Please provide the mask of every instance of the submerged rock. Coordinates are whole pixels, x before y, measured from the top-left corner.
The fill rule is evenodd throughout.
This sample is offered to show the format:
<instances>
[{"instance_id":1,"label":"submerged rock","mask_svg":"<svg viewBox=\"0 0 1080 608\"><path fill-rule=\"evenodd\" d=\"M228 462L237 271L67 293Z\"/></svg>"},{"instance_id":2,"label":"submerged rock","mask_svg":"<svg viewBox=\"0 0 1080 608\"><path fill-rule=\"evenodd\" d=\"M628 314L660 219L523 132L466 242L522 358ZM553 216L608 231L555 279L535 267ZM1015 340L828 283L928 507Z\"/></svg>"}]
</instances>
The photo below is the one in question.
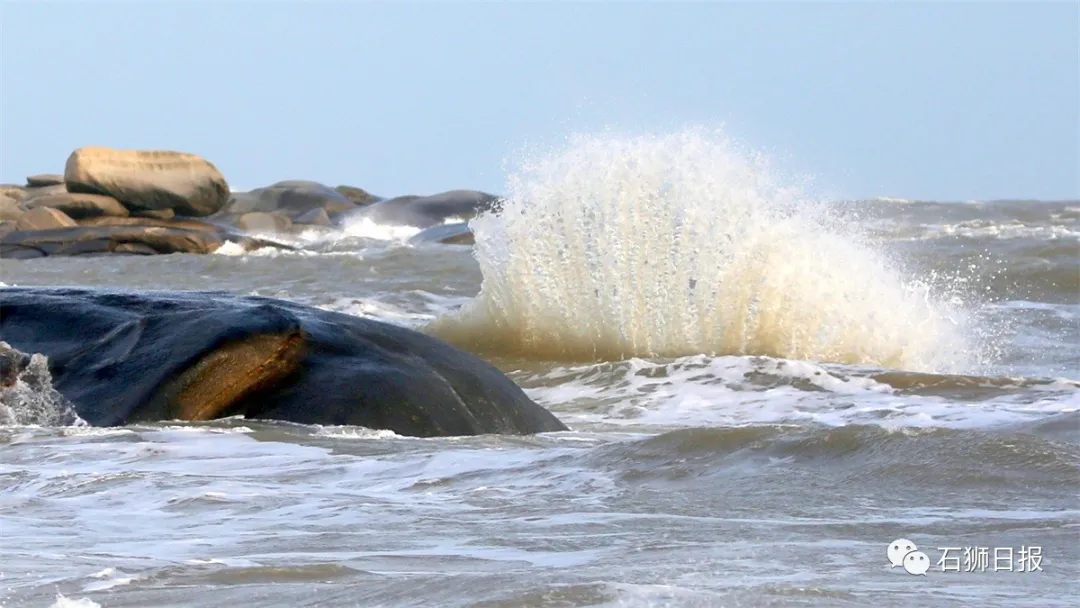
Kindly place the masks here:
<instances>
[{"instance_id":1,"label":"submerged rock","mask_svg":"<svg viewBox=\"0 0 1080 608\"><path fill-rule=\"evenodd\" d=\"M229 189L225 178L215 166L198 155L172 151L142 150L120 150L98 147L86 147L75 150L67 160L64 177L68 191L113 196L131 211L171 209L180 214L191 216L204 216L213 214L225 205L229 197Z\"/></svg>"},{"instance_id":2,"label":"submerged rock","mask_svg":"<svg viewBox=\"0 0 1080 608\"><path fill-rule=\"evenodd\" d=\"M55 388L74 404L79 416L92 425L107 426L168 419L203 420L236 415L323 425L358 425L413 436L440 436L503 433L520 434L562 430L566 427L490 364L427 335L398 326L273 299L216 292L133 292L62 288L6 288L0 301L0 338L20 350L47 354Z\"/></svg>"},{"instance_id":3,"label":"submerged rock","mask_svg":"<svg viewBox=\"0 0 1080 608\"><path fill-rule=\"evenodd\" d=\"M475 239L467 223L453 223L433 226L423 230L410 238L410 244L434 243L471 245L475 244Z\"/></svg>"}]
</instances>

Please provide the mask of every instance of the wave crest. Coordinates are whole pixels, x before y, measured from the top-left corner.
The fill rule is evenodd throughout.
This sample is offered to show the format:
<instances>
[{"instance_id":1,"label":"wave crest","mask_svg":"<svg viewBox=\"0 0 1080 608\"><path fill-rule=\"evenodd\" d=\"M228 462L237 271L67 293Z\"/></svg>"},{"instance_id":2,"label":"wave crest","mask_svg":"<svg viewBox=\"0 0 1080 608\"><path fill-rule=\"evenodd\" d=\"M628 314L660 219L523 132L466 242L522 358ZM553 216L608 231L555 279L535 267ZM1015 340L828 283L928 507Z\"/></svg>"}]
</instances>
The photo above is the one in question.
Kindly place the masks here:
<instances>
[{"instance_id":1,"label":"wave crest","mask_svg":"<svg viewBox=\"0 0 1080 608\"><path fill-rule=\"evenodd\" d=\"M744 153L721 133L694 129L662 136L575 136L565 149L523 165L510 179L508 195L500 208L471 220L483 282L479 295L459 311L435 320L427 330L464 348L531 358L583 360L742 354L861 364L926 371L948 371L968 366L970 349L963 327L967 317L962 307L935 298L927 282L906 279L891 261L819 205L775 180L763 155Z\"/></svg>"}]
</instances>

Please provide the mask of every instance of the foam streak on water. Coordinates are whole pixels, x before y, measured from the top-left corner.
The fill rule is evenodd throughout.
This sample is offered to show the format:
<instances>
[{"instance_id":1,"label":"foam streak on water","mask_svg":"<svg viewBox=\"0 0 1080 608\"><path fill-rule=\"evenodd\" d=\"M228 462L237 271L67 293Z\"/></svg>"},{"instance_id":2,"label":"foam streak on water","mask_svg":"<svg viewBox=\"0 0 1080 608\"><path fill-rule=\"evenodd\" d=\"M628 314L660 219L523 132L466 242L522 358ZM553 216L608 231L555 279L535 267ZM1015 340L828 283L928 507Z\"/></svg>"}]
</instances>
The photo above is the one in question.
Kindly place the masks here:
<instances>
[{"instance_id":1,"label":"foam streak on water","mask_svg":"<svg viewBox=\"0 0 1080 608\"><path fill-rule=\"evenodd\" d=\"M942 372L970 365L970 346L964 338L965 315L935 299L926 283L903 276L887 258L794 189L782 187L761 155L746 155L720 133L692 130L656 137L578 136L564 150L523 165L510 179L510 192L502 209L471 221L484 282L479 296L458 314L435 322L430 330L468 348L556 359L609 359L706 354L749 354Z\"/></svg>"}]
</instances>

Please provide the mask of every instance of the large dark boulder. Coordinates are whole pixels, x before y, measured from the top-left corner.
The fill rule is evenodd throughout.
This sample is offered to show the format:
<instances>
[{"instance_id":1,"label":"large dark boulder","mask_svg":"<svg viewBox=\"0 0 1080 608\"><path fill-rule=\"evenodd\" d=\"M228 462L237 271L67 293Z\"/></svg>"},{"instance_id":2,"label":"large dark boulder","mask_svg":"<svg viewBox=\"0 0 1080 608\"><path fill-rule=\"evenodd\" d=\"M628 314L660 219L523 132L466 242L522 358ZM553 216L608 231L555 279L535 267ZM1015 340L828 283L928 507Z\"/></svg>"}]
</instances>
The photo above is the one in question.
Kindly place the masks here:
<instances>
[{"instance_id":1,"label":"large dark boulder","mask_svg":"<svg viewBox=\"0 0 1080 608\"><path fill-rule=\"evenodd\" d=\"M443 223L452 218L457 218L461 221L468 221L481 212L491 210L500 199L494 195L472 190L455 190L429 196L404 196L378 202L348 213L338 219L339 223L346 223L354 219L367 218L378 224L393 225L405 225L420 228L426 228Z\"/></svg>"},{"instance_id":2,"label":"large dark boulder","mask_svg":"<svg viewBox=\"0 0 1080 608\"><path fill-rule=\"evenodd\" d=\"M213 164L198 155L172 151L144 150L121 150L98 147L88 147L75 150L67 160L64 176L67 191L112 196L133 212L171 209L179 214L191 216L207 216L219 211L228 201L229 189L225 178Z\"/></svg>"},{"instance_id":3,"label":"large dark boulder","mask_svg":"<svg viewBox=\"0 0 1080 608\"><path fill-rule=\"evenodd\" d=\"M72 288L5 288L0 293L0 339L22 352L47 354L55 388L74 404L79 416L91 424L105 426L170 419L204 420L236 415L309 424L358 425L413 436L441 436L498 433L520 434L564 430L565 426L534 402L496 368L435 338L402 327L269 298L231 295L223 292L129 292Z\"/></svg>"}]
</instances>

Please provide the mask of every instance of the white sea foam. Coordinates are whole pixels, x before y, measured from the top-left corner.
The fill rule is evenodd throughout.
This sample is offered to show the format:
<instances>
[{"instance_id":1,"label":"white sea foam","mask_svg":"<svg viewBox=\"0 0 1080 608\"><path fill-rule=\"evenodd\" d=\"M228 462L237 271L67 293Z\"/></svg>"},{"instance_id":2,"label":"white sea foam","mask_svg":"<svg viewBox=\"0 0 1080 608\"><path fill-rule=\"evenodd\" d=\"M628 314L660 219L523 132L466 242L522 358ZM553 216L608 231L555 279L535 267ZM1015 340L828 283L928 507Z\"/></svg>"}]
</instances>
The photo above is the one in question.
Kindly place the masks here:
<instances>
[{"instance_id":1,"label":"white sea foam","mask_svg":"<svg viewBox=\"0 0 1080 608\"><path fill-rule=\"evenodd\" d=\"M49 608L101 608L101 605L87 598L72 599L58 593L53 604Z\"/></svg>"},{"instance_id":2,"label":"white sea foam","mask_svg":"<svg viewBox=\"0 0 1080 608\"><path fill-rule=\"evenodd\" d=\"M342 228L342 236L391 241L403 241L419 233L421 229L416 227L399 225L379 224L366 217L361 217L346 223Z\"/></svg>"},{"instance_id":3,"label":"white sea foam","mask_svg":"<svg viewBox=\"0 0 1080 608\"><path fill-rule=\"evenodd\" d=\"M82 426L86 423L78 417L72 406L53 386L47 358L41 354L32 354L25 369L18 372L12 385L8 386L0 385L0 426L42 425L47 426ZM0 349L10 349L10 345L0 341Z\"/></svg>"},{"instance_id":4,"label":"white sea foam","mask_svg":"<svg viewBox=\"0 0 1080 608\"><path fill-rule=\"evenodd\" d=\"M813 423L837 426L852 424L873 424L892 428L925 427L978 428L1035 420L1080 409L1080 383L1065 379L1051 380L984 401L970 402L942 396L907 393L846 367L762 357L708 357L699 355L662 363L634 358L623 362L579 365L556 368L540 377L518 377L529 395L539 403L553 409L573 428L597 430L614 426L651 429L758 424L796 424Z\"/></svg>"},{"instance_id":5,"label":"white sea foam","mask_svg":"<svg viewBox=\"0 0 1080 608\"><path fill-rule=\"evenodd\" d=\"M763 355L930 371L956 370L972 366L974 346L966 337L967 314L956 302L937 297L925 278L906 277L894 262L801 193L776 181L764 157L745 153L720 133L689 130L666 136L576 136L564 150L522 165L511 177L504 208L471 221L483 278L481 293L458 313L440 318L429 327L432 332L468 348L537 357L575 360L681 356L699 353Z\"/></svg>"}]
</instances>

